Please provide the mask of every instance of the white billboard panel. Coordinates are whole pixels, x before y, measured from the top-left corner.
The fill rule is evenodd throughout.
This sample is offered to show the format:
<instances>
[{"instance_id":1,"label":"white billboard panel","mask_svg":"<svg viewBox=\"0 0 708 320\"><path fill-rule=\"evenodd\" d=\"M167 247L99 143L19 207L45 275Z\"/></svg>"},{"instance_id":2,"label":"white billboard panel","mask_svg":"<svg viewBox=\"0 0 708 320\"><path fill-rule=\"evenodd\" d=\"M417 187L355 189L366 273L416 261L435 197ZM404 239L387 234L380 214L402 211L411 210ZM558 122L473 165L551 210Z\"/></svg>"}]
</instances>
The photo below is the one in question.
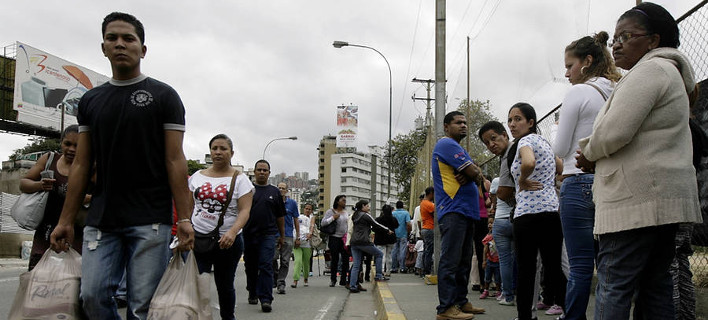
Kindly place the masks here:
<instances>
[{"instance_id":1,"label":"white billboard panel","mask_svg":"<svg viewBox=\"0 0 708 320\"><path fill-rule=\"evenodd\" d=\"M76 116L78 112L78 102L85 92L108 81L108 77L62 59L17 41L14 100L12 108L18 112L17 121L35 126L51 128L60 131L62 118L61 112L64 107L64 127L77 123Z\"/></svg>"},{"instance_id":2,"label":"white billboard panel","mask_svg":"<svg viewBox=\"0 0 708 320\"><path fill-rule=\"evenodd\" d=\"M337 148L349 148L356 147L356 139L358 128L358 106L351 105L347 106L342 105L337 107L337 131L338 129L336 144Z\"/></svg>"}]
</instances>

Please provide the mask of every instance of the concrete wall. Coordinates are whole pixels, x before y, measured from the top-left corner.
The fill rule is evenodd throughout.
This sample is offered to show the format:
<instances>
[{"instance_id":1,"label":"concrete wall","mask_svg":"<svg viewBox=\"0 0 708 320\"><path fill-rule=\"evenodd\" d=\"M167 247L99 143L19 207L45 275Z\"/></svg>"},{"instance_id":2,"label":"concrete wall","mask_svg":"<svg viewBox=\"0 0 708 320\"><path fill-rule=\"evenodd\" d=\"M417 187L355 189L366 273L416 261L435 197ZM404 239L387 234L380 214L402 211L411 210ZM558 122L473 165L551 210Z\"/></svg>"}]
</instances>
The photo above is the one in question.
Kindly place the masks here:
<instances>
[{"instance_id":1,"label":"concrete wall","mask_svg":"<svg viewBox=\"0 0 708 320\"><path fill-rule=\"evenodd\" d=\"M20 194L19 186L20 182L20 179L30 170L26 168L15 168L13 169L0 171L0 192L3 192L11 194Z\"/></svg>"},{"instance_id":2,"label":"concrete wall","mask_svg":"<svg viewBox=\"0 0 708 320\"><path fill-rule=\"evenodd\" d=\"M22 244L23 241L31 241L33 237L30 235L7 233L0 233L0 257L7 257L20 258L21 254Z\"/></svg>"}]
</instances>

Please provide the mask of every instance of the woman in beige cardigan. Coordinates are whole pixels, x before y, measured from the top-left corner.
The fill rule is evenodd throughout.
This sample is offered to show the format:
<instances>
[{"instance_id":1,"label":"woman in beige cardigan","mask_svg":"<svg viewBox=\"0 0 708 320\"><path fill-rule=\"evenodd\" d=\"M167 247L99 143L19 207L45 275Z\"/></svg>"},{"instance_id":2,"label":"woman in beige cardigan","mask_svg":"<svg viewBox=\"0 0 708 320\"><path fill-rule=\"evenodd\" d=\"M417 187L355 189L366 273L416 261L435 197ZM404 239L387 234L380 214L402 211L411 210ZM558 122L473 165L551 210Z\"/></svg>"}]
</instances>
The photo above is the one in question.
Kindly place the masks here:
<instances>
[{"instance_id":1,"label":"woman in beige cardigan","mask_svg":"<svg viewBox=\"0 0 708 320\"><path fill-rule=\"evenodd\" d=\"M675 253L674 240L678 223L701 221L695 180L695 172L691 164L691 139L688 122L689 116L689 95L695 88L693 71L686 57L676 49L679 45L678 28L674 19L664 8L652 3L642 3L622 15L618 20L612 44L616 66L629 71L619 82L594 122L592 136L580 140L581 153L577 165L587 172L596 172L593 190L596 207L595 234L599 236L598 273L598 286L596 292L595 319L628 319L633 295L637 294L634 318L642 314L659 319L673 319L672 286L669 267Z\"/></svg>"}]
</instances>

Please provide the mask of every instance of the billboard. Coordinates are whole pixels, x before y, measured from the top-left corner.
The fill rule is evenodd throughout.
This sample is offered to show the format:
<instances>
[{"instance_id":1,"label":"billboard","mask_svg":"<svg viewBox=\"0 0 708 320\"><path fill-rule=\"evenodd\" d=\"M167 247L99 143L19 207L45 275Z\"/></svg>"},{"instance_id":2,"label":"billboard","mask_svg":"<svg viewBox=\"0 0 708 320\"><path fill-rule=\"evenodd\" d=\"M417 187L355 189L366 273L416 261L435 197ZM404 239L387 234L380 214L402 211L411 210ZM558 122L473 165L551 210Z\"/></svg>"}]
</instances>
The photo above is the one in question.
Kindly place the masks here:
<instances>
[{"instance_id":1,"label":"billboard","mask_svg":"<svg viewBox=\"0 0 708 320\"><path fill-rule=\"evenodd\" d=\"M357 147L355 146L358 127L358 106L351 105L347 106L342 105L337 107L337 135L336 146L339 148L352 148Z\"/></svg>"},{"instance_id":2,"label":"billboard","mask_svg":"<svg viewBox=\"0 0 708 320\"><path fill-rule=\"evenodd\" d=\"M64 127L77 123L78 103L83 94L92 88L108 81L108 77L49 54L23 43L17 42L13 109L18 112L17 121L23 123L34 126L45 127L60 131L63 123ZM64 113L62 118L62 109Z\"/></svg>"}]
</instances>

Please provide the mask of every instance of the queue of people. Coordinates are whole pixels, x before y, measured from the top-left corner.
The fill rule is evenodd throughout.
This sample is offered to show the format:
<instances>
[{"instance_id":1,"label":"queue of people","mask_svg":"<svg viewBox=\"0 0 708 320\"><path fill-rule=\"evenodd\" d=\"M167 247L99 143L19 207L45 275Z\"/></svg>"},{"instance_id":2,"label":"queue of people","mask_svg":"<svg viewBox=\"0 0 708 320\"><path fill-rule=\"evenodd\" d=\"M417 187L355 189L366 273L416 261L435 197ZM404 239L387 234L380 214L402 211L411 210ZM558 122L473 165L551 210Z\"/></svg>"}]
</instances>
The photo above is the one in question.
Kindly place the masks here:
<instances>
[{"instance_id":1,"label":"queue of people","mask_svg":"<svg viewBox=\"0 0 708 320\"><path fill-rule=\"evenodd\" d=\"M474 306L468 297L473 257L476 253L483 299L488 297L492 274L500 293L495 295L503 306L515 306L520 320L536 319L539 256L543 266L544 300L561 310L561 319L585 319L595 266L598 280L594 319L628 319L634 300L634 318L672 319L678 313L690 319L690 303L674 305L672 297L675 285L669 270L675 256L675 241L680 224L701 222L697 190L691 158L682 156L693 152L689 121L692 92L697 89L690 63L680 51L677 22L662 6L643 2L619 17L608 52L606 31L575 40L565 48L566 76L573 85L564 100L553 145L540 134L535 109L525 102L510 107L507 122L513 142L500 122L488 122L477 133L489 151L500 157L500 176L490 183L459 142L467 136L467 120L461 112L449 112L444 119L445 136L436 143L431 164L435 186L426 190L414 222L423 239L422 274L431 273L433 225L439 224L441 247L438 273L437 319L470 319L486 310ZM169 241L174 223L179 251L194 250L200 272L214 272L222 319L234 319L235 298L234 277L241 255L245 261L249 304L260 304L264 313L272 311L273 289L284 295L289 261L294 251L296 259L292 288L297 288L301 272L307 287L310 240L314 232L311 203L300 216L295 201L287 197L288 185L268 186L270 164L265 160L256 161L254 183L231 165L233 142L224 134L215 135L208 144L214 165L187 178L182 142L185 128L184 106L172 87L140 73L140 63L147 52L143 25L133 15L113 12L104 18L102 50L111 63L112 80L86 93L79 104L78 125L68 127L61 136L61 154L45 154L21 181L21 192L51 191L44 219L34 235L30 270L45 250L83 249L81 295L84 311L90 319L118 319L114 288L125 278L128 318L145 319L153 294L170 258ZM337 225L327 241L331 257L330 288L338 283L354 293L361 291L359 273L364 253L374 258L377 281L386 281L390 273L405 272L405 256L412 219L399 200L394 211L386 205L380 218L371 218L368 201L358 201L351 215L346 209L346 196L338 195L320 223ZM138 152L151 166L125 167L132 156L119 151L129 149ZM567 276L561 269L564 241L569 265ZM216 244L203 249L199 243L212 234ZM77 214L90 203L86 217ZM559 195L556 191L556 178L562 181ZM489 269L489 277L482 277L483 269ZM373 228L376 234L373 244L370 235ZM622 77L616 68L627 70ZM350 252L354 263L349 269Z\"/></svg>"}]
</instances>

